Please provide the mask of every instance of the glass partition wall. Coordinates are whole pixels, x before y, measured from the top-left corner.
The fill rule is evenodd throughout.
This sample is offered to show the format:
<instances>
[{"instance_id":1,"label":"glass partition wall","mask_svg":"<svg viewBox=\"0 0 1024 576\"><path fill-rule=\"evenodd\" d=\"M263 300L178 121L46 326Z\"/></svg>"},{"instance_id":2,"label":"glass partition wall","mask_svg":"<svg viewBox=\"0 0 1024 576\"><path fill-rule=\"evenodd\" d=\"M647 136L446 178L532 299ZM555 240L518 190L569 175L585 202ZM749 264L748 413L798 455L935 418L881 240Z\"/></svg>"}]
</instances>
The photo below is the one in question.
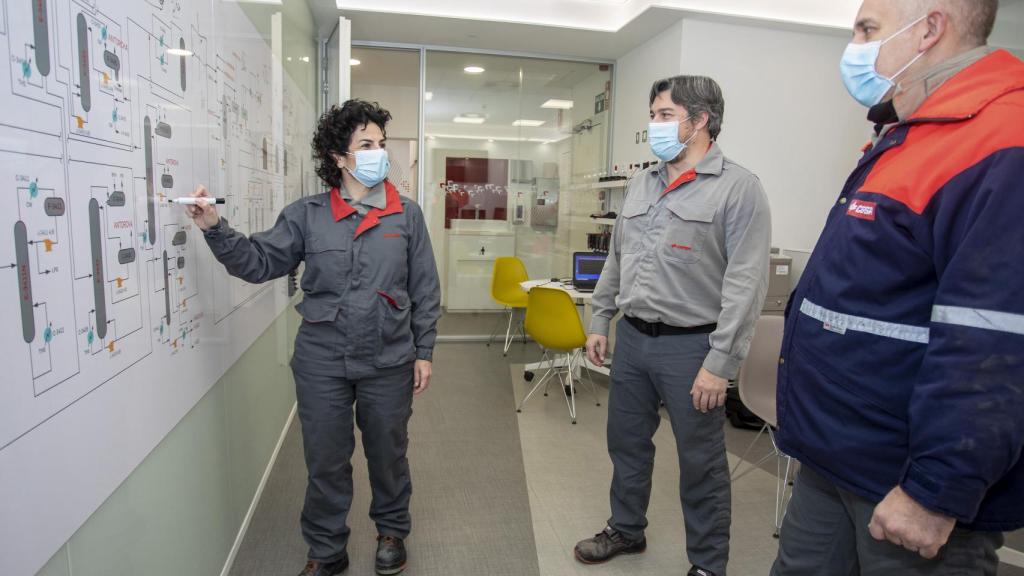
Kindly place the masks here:
<instances>
[{"instance_id":1,"label":"glass partition wall","mask_svg":"<svg viewBox=\"0 0 1024 576\"><path fill-rule=\"evenodd\" d=\"M387 130L389 155L391 166L388 178L398 189L401 194L413 199L418 200L420 75L420 50L359 47L354 46L351 51L351 97L378 103L393 114Z\"/></svg>"},{"instance_id":2,"label":"glass partition wall","mask_svg":"<svg viewBox=\"0 0 1024 576\"><path fill-rule=\"evenodd\" d=\"M612 67L608 64L446 51L352 46L352 96L380 102L395 115L388 132L392 163L402 165L390 177L407 195L420 201L425 214L441 279L444 314L438 329L441 338L487 337L499 320L503 308L490 298L490 283L495 258L514 255L523 261L531 278L570 277L572 253L599 248L611 228L610 221L592 218L616 209L616 202L595 184L608 168L611 127ZM416 144L422 142L422 155Z\"/></svg>"}]
</instances>

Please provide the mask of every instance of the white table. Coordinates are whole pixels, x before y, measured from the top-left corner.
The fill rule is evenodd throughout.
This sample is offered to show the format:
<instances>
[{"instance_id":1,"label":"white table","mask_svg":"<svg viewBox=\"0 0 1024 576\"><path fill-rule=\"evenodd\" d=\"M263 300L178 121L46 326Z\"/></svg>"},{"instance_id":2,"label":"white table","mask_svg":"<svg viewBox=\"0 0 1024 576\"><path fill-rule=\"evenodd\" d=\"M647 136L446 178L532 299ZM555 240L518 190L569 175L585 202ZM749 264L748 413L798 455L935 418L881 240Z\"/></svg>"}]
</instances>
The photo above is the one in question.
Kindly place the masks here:
<instances>
[{"instance_id":1,"label":"white table","mask_svg":"<svg viewBox=\"0 0 1024 576\"><path fill-rule=\"evenodd\" d=\"M548 280L529 280L519 284L528 293L532 288L539 287L551 288L565 291L577 304L577 306L583 306L589 303L593 297L593 292L582 292L574 289L571 284ZM593 364L584 356L584 361L589 369L594 372L606 375L610 374L609 368L611 361L610 356L606 357L605 362L605 366L598 366ZM538 370L543 366L541 362L525 364L524 369L525 372L530 372ZM561 367L565 366L565 361L560 359L555 361L555 367ZM548 363L543 363L544 366L548 366Z\"/></svg>"},{"instance_id":2,"label":"white table","mask_svg":"<svg viewBox=\"0 0 1024 576\"><path fill-rule=\"evenodd\" d=\"M530 280L520 283L521 288L528 292L535 287L541 287L557 289L561 290L569 294L572 299L578 301L578 305L591 301L593 296L593 292L582 292L573 288L571 284L563 283L559 281L553 281L549 280Z\"/></svg>"}]
</instances>

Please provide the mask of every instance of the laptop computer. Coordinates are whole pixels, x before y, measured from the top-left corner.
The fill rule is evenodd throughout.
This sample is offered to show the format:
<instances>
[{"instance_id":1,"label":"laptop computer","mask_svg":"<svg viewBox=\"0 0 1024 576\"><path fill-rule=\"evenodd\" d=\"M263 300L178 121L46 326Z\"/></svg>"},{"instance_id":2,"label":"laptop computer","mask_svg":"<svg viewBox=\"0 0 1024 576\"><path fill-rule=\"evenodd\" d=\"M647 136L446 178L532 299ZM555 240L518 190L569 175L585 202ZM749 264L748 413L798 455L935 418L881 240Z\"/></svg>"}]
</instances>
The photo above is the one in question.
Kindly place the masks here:
<instances>
[{"instance_id":1,"label":"laptop computer","mask_svg":"<svg viewBox=\"0 0 1024 576\"><path fill-rule=\"evenodd\" d=\"M584 252L575 252L573 255L573 274L572 281L574 289L581 292L592 292L596 287L599 278L607 257L606 253Z\"/></svg>"}]
</instances>

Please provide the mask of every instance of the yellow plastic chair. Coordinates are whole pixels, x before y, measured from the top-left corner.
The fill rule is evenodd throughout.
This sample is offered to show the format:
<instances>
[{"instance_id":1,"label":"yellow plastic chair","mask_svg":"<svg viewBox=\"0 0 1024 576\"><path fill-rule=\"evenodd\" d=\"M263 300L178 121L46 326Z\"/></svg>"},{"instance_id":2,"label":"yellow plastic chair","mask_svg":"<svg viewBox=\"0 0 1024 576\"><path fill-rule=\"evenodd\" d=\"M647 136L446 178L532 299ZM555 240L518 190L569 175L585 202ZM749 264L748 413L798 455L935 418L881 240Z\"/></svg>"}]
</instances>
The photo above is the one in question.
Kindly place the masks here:
<instances>
[{"instance_id":1,"label":"yellow plastic chair","mask_svg":"<svg viewBox=\"0 0 1024 576\"><path fill-rule=\"evenodd\" d=\"M517 412L521 412L524 405L543 384L547 397L547 385L553 376L557 376L566 392L565 396L572 424L576 424L575 381L581 380L575 373L581 369L587 372L587 379L598 407L600 402L586 362L584 349L587 340L578 311L569 294L559 289L536 287L529 291L524 330L544 349L544 356L541 361L542 367L546 360L549 365L548 371L535 385L518 406Z\"/></svg>"},{"instance_id":2,"label":"yellow plastic chair","mask_svg":"<svg viewBox=\"0 0 1024 576\"><path fill-rule=\"evenodd\" d=\"M522 261L515 257L499 257L495 261L492 277L491 288L491 295L494 300L505 307L508 312L507 328L504 343L503 354L507 356L508 351L515 336L513 326L517 310L526 309L528 304L528 293L519 285L529 279L526 268ZM493 342L503 322L498 322L488 341L488 347ZM524 343L527 338L523 326L523 320L519 320L515 330L522 334Z\"/></svg>"}]
</instances>

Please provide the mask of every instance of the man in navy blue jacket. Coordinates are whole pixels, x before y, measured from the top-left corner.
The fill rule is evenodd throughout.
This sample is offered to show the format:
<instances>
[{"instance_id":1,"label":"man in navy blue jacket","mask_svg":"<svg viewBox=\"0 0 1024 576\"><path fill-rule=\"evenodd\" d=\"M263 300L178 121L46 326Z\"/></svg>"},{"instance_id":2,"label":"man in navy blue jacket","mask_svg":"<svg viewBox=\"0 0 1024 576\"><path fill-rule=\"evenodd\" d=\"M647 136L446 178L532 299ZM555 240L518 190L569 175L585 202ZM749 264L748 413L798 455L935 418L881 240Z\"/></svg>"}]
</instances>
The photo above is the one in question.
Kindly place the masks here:
<instances>
[{"instance_id":1,"label":"man in navy blue jacket","mask_svg":"<svg viewBox=\"0 0 1024 576\"><path fill-rule=\"evenodd\" d=\"M841 193L790 303L780 359L778 396L779 448L803 464L782 529L779 555L772 572L775 576L831 574L995 574L1004 532L1024 527L1024 223L1024 63L1007 52L986 47L997 9L997 0L865 0L857 17L854 38L843 57L841 72L850 94L870 109L868 118L876 124L875 135Z\"/></svg>"}]
</instances>

